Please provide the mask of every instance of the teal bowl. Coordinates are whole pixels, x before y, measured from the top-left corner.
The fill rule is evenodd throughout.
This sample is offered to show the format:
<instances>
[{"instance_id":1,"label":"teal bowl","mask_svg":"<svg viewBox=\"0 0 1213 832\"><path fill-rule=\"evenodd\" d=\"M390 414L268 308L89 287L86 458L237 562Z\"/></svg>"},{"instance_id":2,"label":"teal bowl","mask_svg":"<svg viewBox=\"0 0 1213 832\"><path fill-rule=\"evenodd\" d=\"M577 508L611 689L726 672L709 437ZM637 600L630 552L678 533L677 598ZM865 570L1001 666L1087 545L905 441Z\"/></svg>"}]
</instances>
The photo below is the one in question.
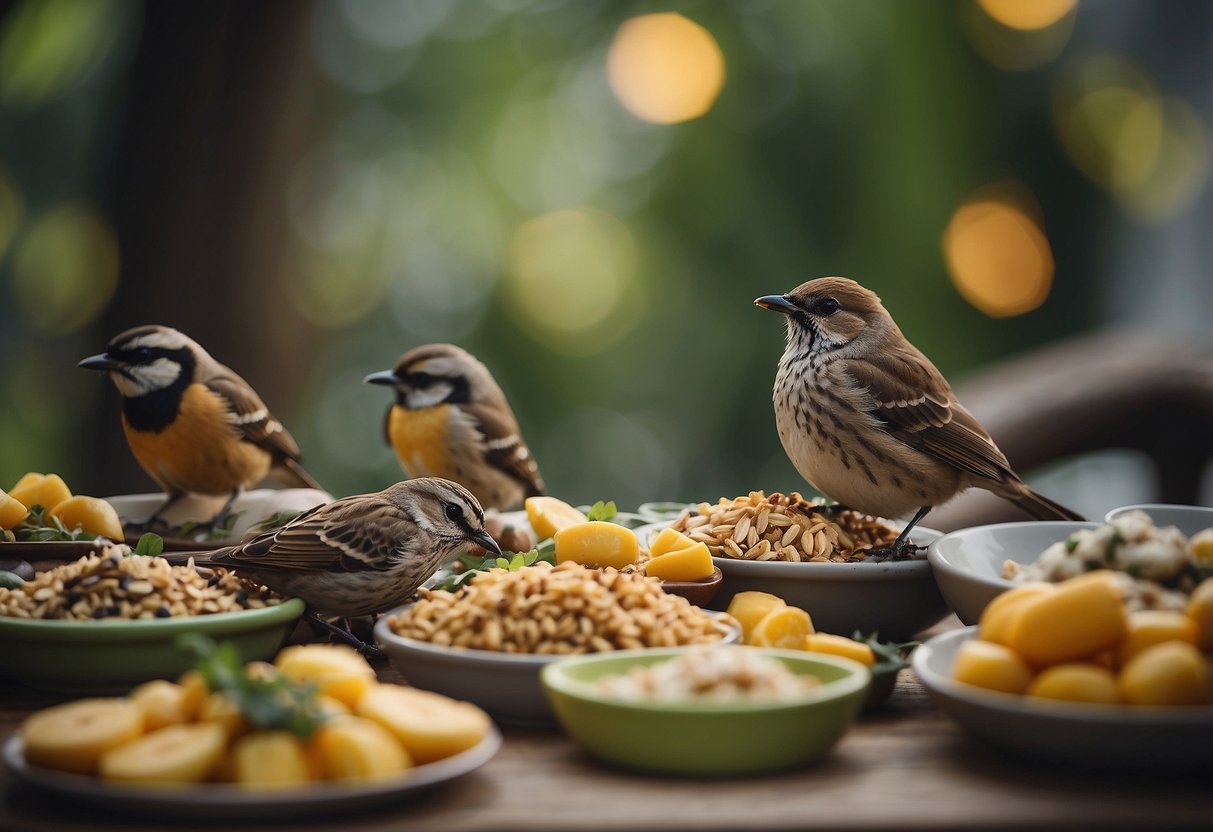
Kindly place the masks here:
<instances>
[{"instance_id":1,"label":"teal bowl","mask_svg":"<svg viewBox=\"0 0 1213 832\"><path fill-rule=\"evenodd\" d=\"M601 692L594 684L602 676L625 673L633 666L654 664L696 648L663 648L596 654L565 659L546 666L540 675L551 707L564 732L596 758L625 768L670 774L723 776L756 774L805 766L822 759L845 732L862 708L871 678L867 667L843 657L754 647L798 673L816 675L823 685L802 697L776 701L625 701Z\"/></svg>"},{"instance_id":2,"label":"teal bowl","mask_svg":"<svg viewBox=\"0 0 1213 832\"><path fill-rule=\"evenodd\" d=\"M0 678L13 680L34 688L76 694L123 694L139 683L157 678L174 679L195 664L193 656L174 647L177 635L194 632L235 644L244 661L271 659L305 609L302 599L290 599L276 606L195 616L147 620L106 620L81 622L0 617Z\"/></svg>"}]
</instances>

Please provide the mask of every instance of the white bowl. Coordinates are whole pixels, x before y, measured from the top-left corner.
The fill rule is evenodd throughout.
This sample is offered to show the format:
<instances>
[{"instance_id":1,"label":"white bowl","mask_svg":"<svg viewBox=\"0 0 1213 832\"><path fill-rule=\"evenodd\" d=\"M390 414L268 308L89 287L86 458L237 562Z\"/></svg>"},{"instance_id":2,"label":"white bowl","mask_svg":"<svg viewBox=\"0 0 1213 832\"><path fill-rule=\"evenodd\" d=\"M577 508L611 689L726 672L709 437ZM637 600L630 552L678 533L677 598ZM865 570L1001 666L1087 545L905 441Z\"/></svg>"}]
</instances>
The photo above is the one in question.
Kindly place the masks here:
<instances>
[{"instance_id":1,"label":"white bowl","mask_svg":"<svg viewBox=\"0 0 1213 832\"><path fill-rule=\"evenodd\" d=\"M964 642L976 637L976 626L937 635L913 651L912 668L940 709L971 733L1001 747L1031 757L1105 767L1171 767L1205 765L1213 762L1213 707L1155 707L1048 701L988 690L958 682L951 678L957 651Z\"/></svg>"},{"instance_id":2,"label":"white bowl","mask_svg":"<svg viewBox=\"0 0 1213 832\"><path fill-rule=\"evenodd\" d=\"M411 685L441 693L456 699L472 702L500 721L512 723L550 723L554 718L540 679L540 672L545 665L569 656L507 653L495 651L440 646L398 635L390 628L389 621L411 605L405 605L381 616L374 629L376 642L384 649L392 663ZM721 622L726 634L721 644L739 641L740 632L736 625Z\"/></svg>"},{"instance_id":3,"label":"white bowl","mask_svg":"<svg viewBox=\"0 0 1213 832\"><path fill-rule=\"evenodd\" d=\"M1093 522L1053 521L1026 521L978 526L959 530L941 536L928 545L928 559L940 591L947 604L965 625L976 624L988 602L1016 584L1002 577L1003 564L1009 559L1025 565L1035 562L1045 549L1080 529L1098 528L1101 524Z\"/></svg>"},{"instance_id":4,"label":"white bowl","mask_svg":"<svg viewBox=\"0 0 1213 832\"><path fill-rule=\"evenodd\" d=\"M737 592L760 591L778 596L792 606L800 607L809 613L816 630L849 636L857 629L865 634L878 632L882 640L904 641L937 623L948 614L948 609L932 575L927 559L887 562L825 563L746 560L713 556L713 561L723 574L722 584L712 603L713 608L724 610ZM910 539L918 545L925 546L943 533L920 526L911 531ZM637 529L645 545L671 522L662 522Z\"/></svg>"},{"instance_id":5,"label":"white bowl","mask_svg":"<svg viewBox=\"0 0 1213 832\"><path fill-rule=\"evenodd\" d=\"M251 527L281 513L299 513L334 500L332 495L320 490L306 488L264 489L244 491L233 502L230 512L236 515L230 532L221 539L226 542L239 541ZM187 495L168 509L160 518L173 527L179 527L188 522L203 523L213 518L222 508L227 499L225 495ZM110 496L105 498L115 509L124 523L140 523L150 517L168 498L159 492Z\"/></svg>"},{"instance_id":6,"label":"white bowl","mask_svg":"<svg viewBox=\"0 0 1213 832\"><path fill-rule=\"evenodd\" d=\"M1121 515L1136 510L1141 510L1150 516L1155 526L1161 528L1171 526L1178 528L1184 535L1189 537L1205 529L1213 527L1213 507L1195 506L1171 504L1137 504L1119 507L1107 512L1104 519L1108 522Z\"/></svg>"}]
</instances>

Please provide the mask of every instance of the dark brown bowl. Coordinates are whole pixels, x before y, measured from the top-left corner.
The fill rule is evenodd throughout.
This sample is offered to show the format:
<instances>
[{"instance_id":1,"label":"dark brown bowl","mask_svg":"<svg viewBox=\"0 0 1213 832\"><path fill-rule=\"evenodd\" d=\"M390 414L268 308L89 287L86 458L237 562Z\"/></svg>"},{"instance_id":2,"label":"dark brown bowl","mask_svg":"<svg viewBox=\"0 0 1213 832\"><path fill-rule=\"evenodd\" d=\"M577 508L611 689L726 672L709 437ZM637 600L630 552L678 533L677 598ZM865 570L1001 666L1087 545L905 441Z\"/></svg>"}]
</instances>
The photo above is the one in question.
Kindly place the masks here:
<instances>
[{"instance_id":1,"label":"dark brown bowl","mask_svg":"<svg viewBox=\"0 0 1213 832\"><path fill-rule=\"evenodd\" d=\"M681 596L685 598L693 604L700 607L707 607L717 595L723 580L723 574L719 567L715 567L711 577L697 581L662 581L662 587L665 592Z\"/></svg>"}]
</instances>

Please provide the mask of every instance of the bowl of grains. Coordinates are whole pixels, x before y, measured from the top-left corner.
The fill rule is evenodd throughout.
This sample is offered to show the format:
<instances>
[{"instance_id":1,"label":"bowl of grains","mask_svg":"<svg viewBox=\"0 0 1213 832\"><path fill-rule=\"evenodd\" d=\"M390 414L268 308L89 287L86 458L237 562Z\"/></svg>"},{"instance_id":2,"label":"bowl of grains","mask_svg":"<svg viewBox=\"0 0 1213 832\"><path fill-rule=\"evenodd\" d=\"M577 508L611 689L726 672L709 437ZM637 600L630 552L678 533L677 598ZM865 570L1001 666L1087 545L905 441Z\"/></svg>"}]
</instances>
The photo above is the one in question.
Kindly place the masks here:
<instances>
[{"instance_id":1,"label":"bowl of grains","mask_svg":"<svg viewBox=\"0 0 1213 832\"><path fill-rule=\"evenodd\" d=\"M570 561L557 566L541 562L513 571L498 568L485 571L455 591L420 589L418 600L381 617L375 628L376 640L409 684L475 703L500 720L515 722L547 722L553 719L538 676L542 667L564 656L634 649L726 643L738 640L740 628L730 616L704 610L662 590L659 580L634 572L588 568Z\"/></svg>"},{"instance_id":2,"label":"bowl of grains","mask_svg":"<svg viewBox=\"0 0 1213 832\"><path fill-rule=\"evenodd\" d=\"M818 653L727 645L707 647L664 648L567 658L543 668L542 680L561 728L592 755L611 764L633 769L683 775L747 775L788 769L816 762L828 753L859 713L871 678L866 667L850 659Z\"/></svg>"},{"instance_id":3,"label":"bowl of grains","mask_svg":"<svg viewBox=\"0 0 1213 832\"><path fill-rule=\"evenodd\" d=\"M753 491L743 496L690 505L671 522L653 524L637 530L643 544L668 527L706 544L723 574L722 585L711 606L724 609L739 591L760 591L778 595L789 604L809 611L816 630L850 636L855 631L880 634L886 640L905 640L940 621L949 612L932 576L924 548L903 558L881 558L869 552L894 542L900 524L849 510L834 511L795 492L788 494ZM925 547L942 533L919 526L909 536L914 545Z\"/></svg>"},{"instance_id":4,"label":"bowl of grains","mask_svg":"<svg viewBox=\"0 0 1213 832\"><path fill-rule=\"evenodd\" d=\"M198 633L235 644L244 660L270 659L305 608L300 599L284 599L225 570L171 564L162 558L131 555L125 545L107 545L79 559L34 574L30 580L0 587L0 647L6 658L0 662L0 677L41 689L80 693L118 693L153 678L174 678L194 665L194 657L175 646L178 634Z\"/></svg>"}]
</instances>

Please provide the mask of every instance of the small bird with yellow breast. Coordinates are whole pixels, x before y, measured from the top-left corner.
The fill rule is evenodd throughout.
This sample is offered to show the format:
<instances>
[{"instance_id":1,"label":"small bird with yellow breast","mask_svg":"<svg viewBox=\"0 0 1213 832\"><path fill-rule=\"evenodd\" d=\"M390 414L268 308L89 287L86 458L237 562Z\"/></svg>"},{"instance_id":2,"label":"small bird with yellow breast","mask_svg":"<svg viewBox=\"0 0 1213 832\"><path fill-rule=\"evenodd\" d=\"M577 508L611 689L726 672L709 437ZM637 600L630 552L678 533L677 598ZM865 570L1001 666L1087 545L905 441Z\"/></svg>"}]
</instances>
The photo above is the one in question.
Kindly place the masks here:
<instances>
[{"instance_id":1,"label":"small bird with yellow breast","mask_svg":"<svg viewBox=\"0 0 1213 832\"><path fill-rule=\"evenodd\" d=\"M848 508L879 517L897 518L916 513L888 550L900 552L911 530L931 508L975 485L1012 502L1036 519L1081 520L1081 516L1034 491L1019 478L987 432L957 400L947 381L929 359L906 339L875 293L844 277L826 277L808 281L786 294L759 297L754 304L786 315L786 347L779 364L773 392L777 428L783 447L799 473L818 491Z\"/></svg>"},{"instance_id":2,"label":"small bird with yellow breast","mask_svg":"<svg viewBox=\"0 0 1213 832\"><path fill-rule=\"evenodd\" d=\"M471 542L499 555L499 547L484 529L484 512L475 498L463 486L438 478L418 478L398 483L380 492L346 497L309 510L279 528L264 533L239 545L206 552L164 553L171 562L182 563L192 557L196 565L225 567L264 585L285 597L300 597L307 605L310 618L361 649L369 649L357 639L319 617L325 615L345 619L384 612L409 601L415 591L452 553Z\"/></svg>"},{"instance_id":3,"label":"small bird with yellow breast","mask_svg":"<svg viewBox=\"0 0 1213 832\"><path fill-rule=\"evenodd\" d=\"M106 372L123 397L122 427L131 450L140 464L167 494L167 500L143 525L147 528L171 505L187 494L231 495L216 519L221 518L238 494L271 474L285 485L320 489L318 482L300 465L298 445L249 384L237 374L211 357L198 343L170 326L148 325L129 329L111 340L105 353L83 359L78 366Z\"/></svg>"},{"instance_id":4,"label":"small bird with yellow breast","mask_svg":"<svg viewBox=\"0 0 1213 832\"><path fill-rule=\"evenodd\" d=\"M461 483L475 496L484 508L512 509L526 497L544 495L544 485L536 463L522 436L516 419L505 396L485 365L461 348L447 343L419 346L403 354L393 370L374 373L363 379L367 383L393 387L396 396L385 417L385 436L409 476L438 476Z\"/></svg>"}]
</instances>

